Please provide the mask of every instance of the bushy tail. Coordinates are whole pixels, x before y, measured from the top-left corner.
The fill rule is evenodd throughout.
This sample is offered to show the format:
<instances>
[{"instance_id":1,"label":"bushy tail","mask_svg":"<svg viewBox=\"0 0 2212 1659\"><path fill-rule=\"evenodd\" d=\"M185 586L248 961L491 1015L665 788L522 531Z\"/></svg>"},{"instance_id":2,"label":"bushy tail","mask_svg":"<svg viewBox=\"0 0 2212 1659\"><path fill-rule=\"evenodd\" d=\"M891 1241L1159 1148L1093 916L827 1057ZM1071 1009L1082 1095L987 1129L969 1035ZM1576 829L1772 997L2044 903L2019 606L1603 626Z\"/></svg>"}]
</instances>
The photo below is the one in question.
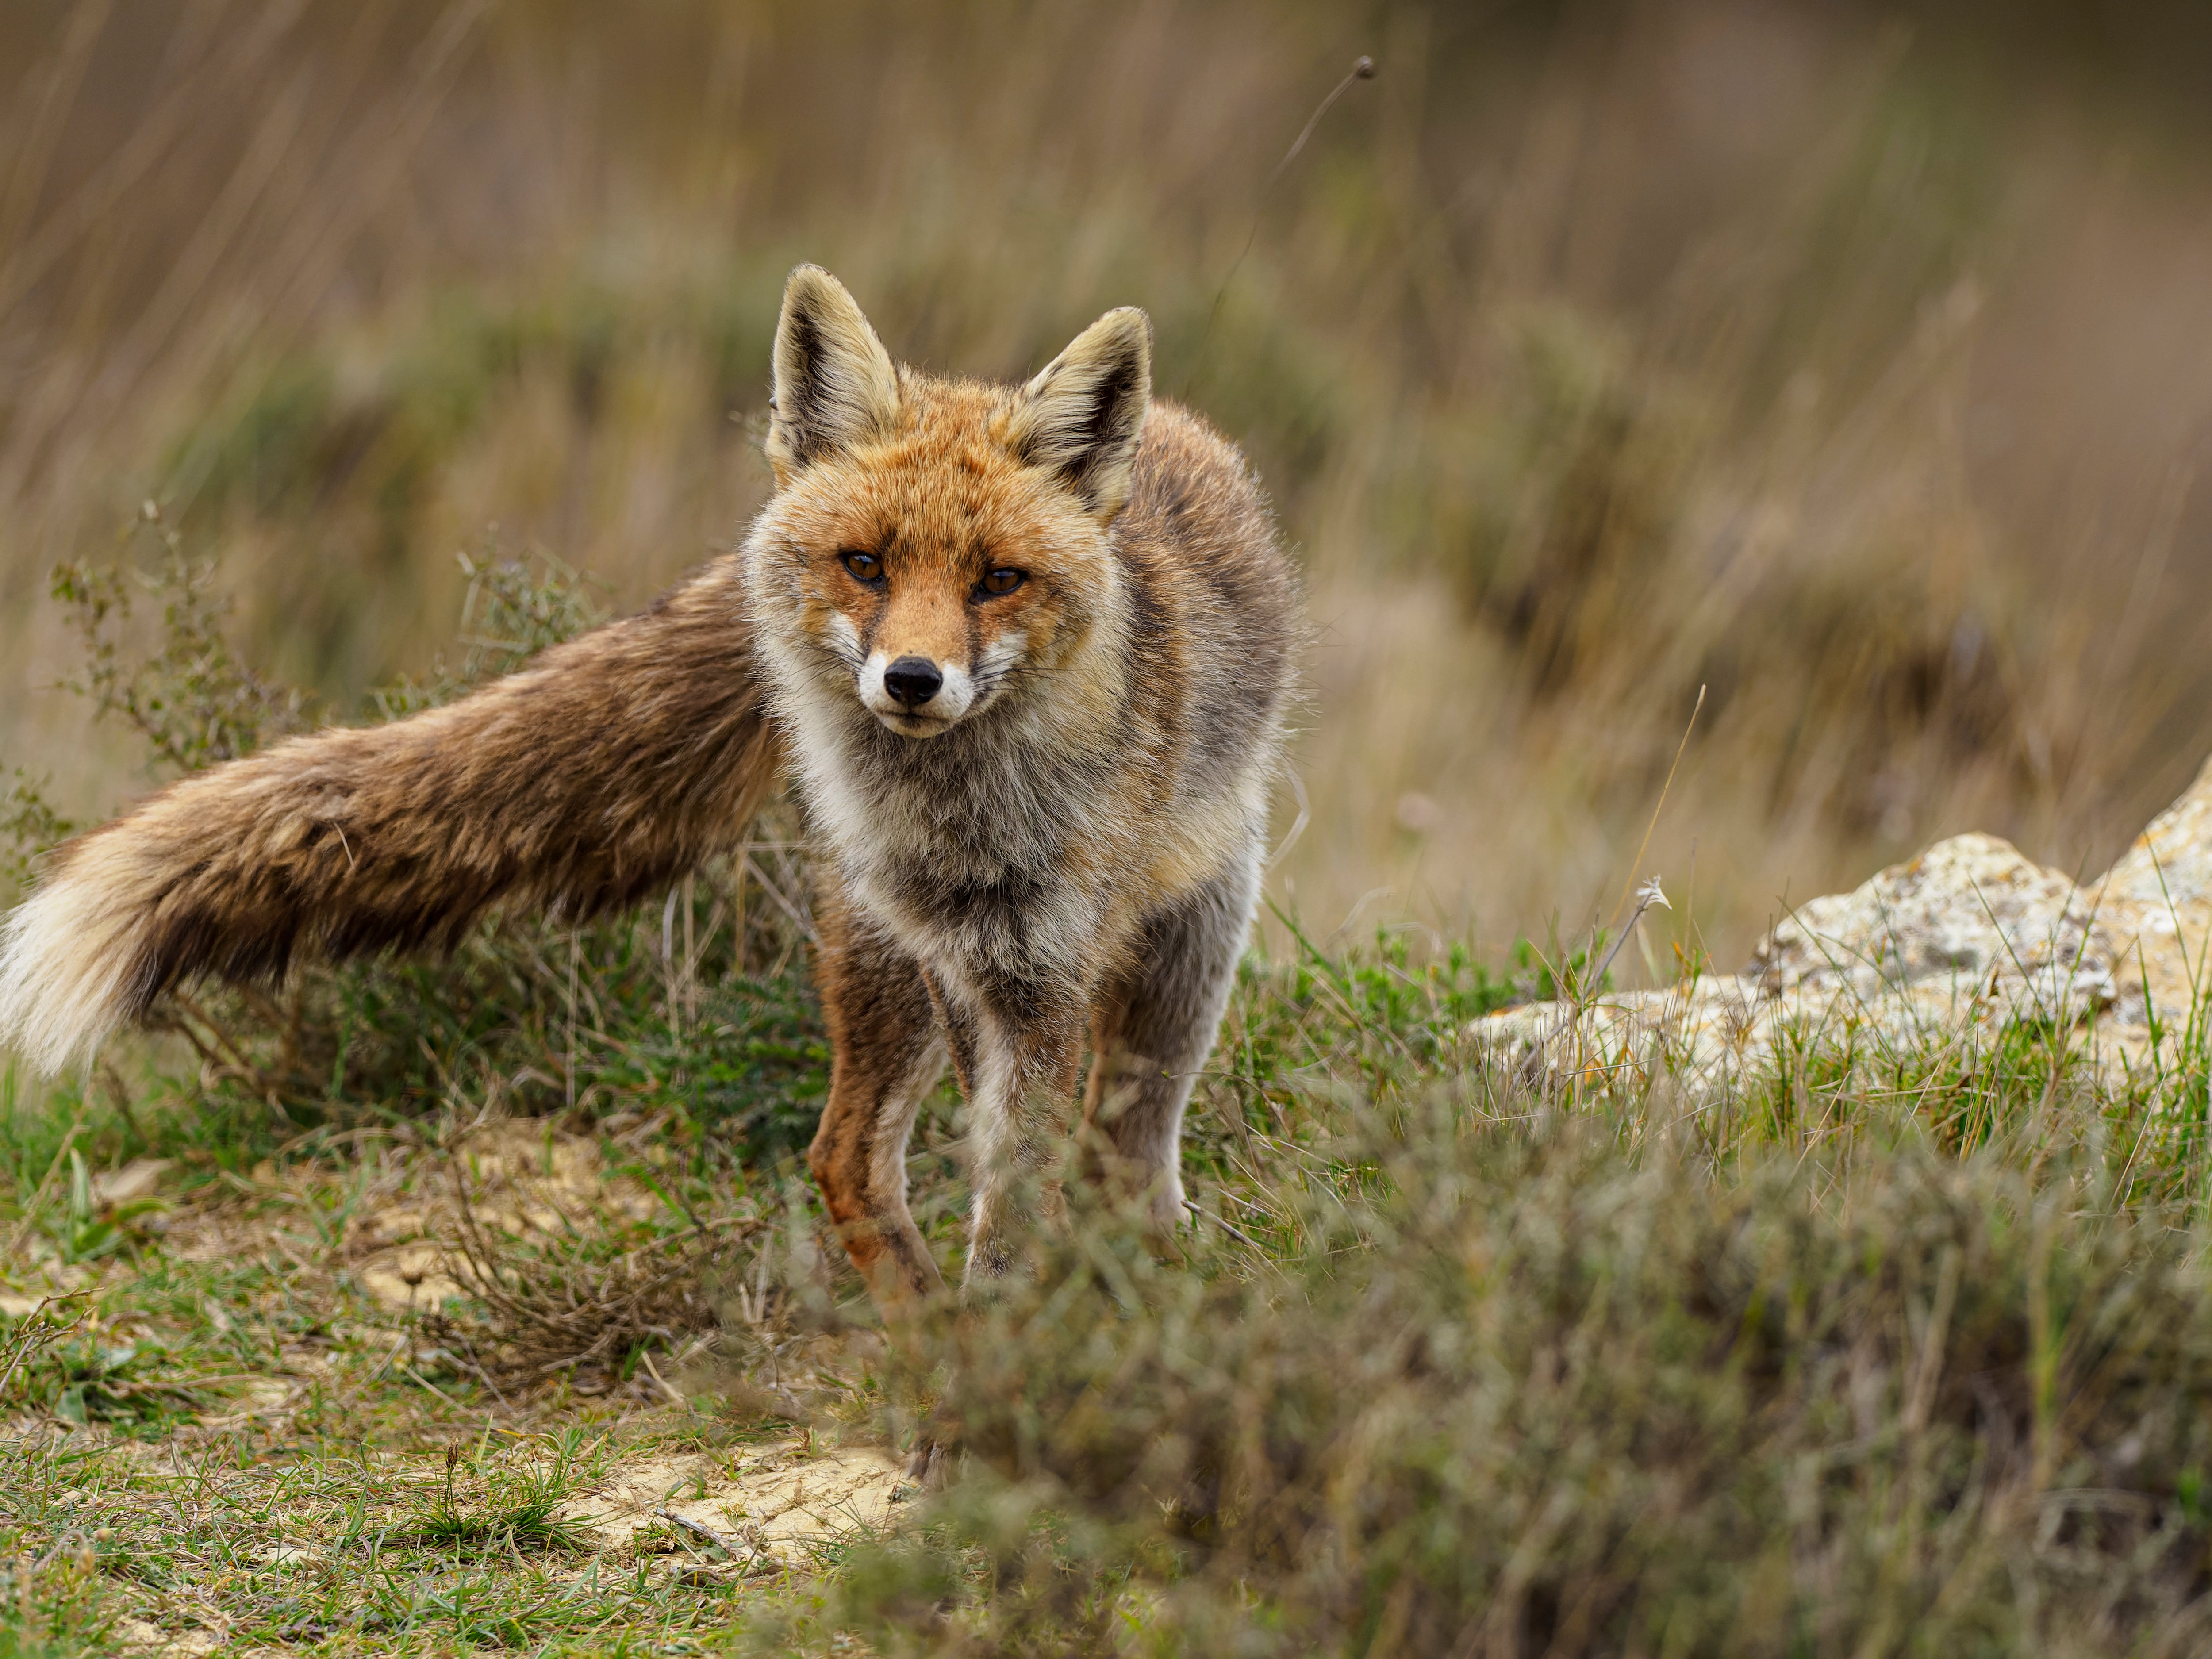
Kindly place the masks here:
<instances>
[{"instance_id":1,"label":"bushy tail","mask_svg":"<svg viewBox=\"0 0 2212 1659\"><path fill-rule=\"evenodd\" d=\"M69 1066L179 981L204 974L237 981L276 979L305 951L340 957L392 948L451 948L486 908L501 901L583 915L632 902L741 836L775 779L781 757L753 651L735 557L720 559L644 612L576 638L455 703L380 727L335 729L289 741L173 784L121 817L64 846L33 894L0 928L0 1039L50 1073Z\"/></svg>"}]
</instances>

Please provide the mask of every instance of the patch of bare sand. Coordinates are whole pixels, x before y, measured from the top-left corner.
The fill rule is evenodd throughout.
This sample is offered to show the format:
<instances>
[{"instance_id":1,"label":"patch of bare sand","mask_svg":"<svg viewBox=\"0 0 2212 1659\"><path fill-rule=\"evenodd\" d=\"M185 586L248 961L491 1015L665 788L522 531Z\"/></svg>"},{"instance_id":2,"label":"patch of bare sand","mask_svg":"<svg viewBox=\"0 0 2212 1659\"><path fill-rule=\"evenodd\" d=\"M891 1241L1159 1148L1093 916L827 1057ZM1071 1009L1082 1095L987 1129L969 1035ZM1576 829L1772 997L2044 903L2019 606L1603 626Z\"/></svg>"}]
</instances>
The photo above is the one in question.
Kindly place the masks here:
<instances>
[{"instance_id":1,"label":"patch of bare sand","mask_svg":"<svg viewBox=\"0 0 2212 1659\"><path fill-rule=\"evenodd\" d=\"M250 1379L234 1395L227 1412L204 1415L192 1426L203 1434L217 1434L240 1428L257 1420L289 1417L303 1401L308 1390L305 1382L288 1376L266 1376Z\"/></svg>"},{"instance_id":2,"label":"patch of bare sand","mask_svg":"<svg viewBox=\"0 0 2212 1659\"><path fill-rule=\"evenodd\" d=\"M358 1264L352 1274L362 1291L382 1307L398 1313L436 1310L448 1299L466 1295L466 1287L452 1273L445 1270L449 1253L439 1245L420 1243L392 1248Z\"/></svg>"},{"instance_id":3,"label":"patch of bare sand","mask_svg":"<svg viewBox=\"0 0 2212 1659\"><path fill-rule=\"evenodd\" d=\"M659 1201L640 1182L607 1172L600 1142L592 1138L555 1133L538 1122L511 1119L493 1121L471 1133L457 1151L470 1188L469 1203L478 1224L511 1235L555 1234L575 1225L580 1218L638 1219L652 1215ZM424 1180L418 1170L408 1198L366 1207L349 1227L346 1247L356 1283L380 1306L401 1313L434 1310L448 1299L471 1293L452 1246L459 1198L447 1182Z\"/></svg>"},{"instance_id":4,"label":"patch of bare sand","mask_svg":"<svg viewBox=\"0 0 2212 1659\"><path fill-rule=\"evenodd\" d=\"M132 1655L161 1655L166 1659L177 1659L216 1652L225 1646L225 1638L212 1630L197 1629L180 1632L169 1632L145 1620L126 1616L117 1620L112 1631L118 1650Z\"/></svg>"},{"instance_id":5,"label":"patch of bare sand","mask_svg":"<svg viewBox=\"0 0 2212 1659\"><path fill-rule=\"evenodd\" d=\"M573 1507L573 1515L607 1548L646 1546L641 1534L667 1540L664 1548L702 1546L708 1534L724 1541L745 1564L804 1566L817 1546L845 1537L872 1534L890 1525L895 1504L913 1490L905 1479L904 1466L879 1448L818 1446L810 1452L804 1439L731 1454L704 1453L638 1459L624 1463Z\"/></svg>"}]
</instances>

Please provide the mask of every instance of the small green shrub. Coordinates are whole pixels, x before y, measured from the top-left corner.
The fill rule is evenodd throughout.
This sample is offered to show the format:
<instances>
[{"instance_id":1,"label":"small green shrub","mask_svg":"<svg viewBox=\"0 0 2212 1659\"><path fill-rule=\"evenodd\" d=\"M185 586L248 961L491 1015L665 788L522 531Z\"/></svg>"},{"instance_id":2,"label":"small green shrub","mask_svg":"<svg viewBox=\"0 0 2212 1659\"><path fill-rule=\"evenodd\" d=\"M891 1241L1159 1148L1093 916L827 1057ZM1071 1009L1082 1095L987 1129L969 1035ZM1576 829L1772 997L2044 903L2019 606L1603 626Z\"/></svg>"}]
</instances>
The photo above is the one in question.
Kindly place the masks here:
<instances>
[{"instance_id":1,"label":"small green shrub","mask_svg":"<svg viewBox=\"0 0 2212 1659\"><path fill-rule=\"evenodd\" d=\"M1920 1146L1869 1155L1835 1192L1793 1158L1765 1154L1718 1178L1686 1135L1647 1132L1632 1158L1601 1116L1504 1127L1441 1109L1407 1122L1378 1112L1340 1115L1334 1168L1277 1165L1278 1199L1303 1212L1296 1248L1259 1253L1217 1230L1191 1236L1189 1267L1160 1264L1136 1236L1098 1218L946 1343L938 1421L957 1423L969 1463L923 1531L852 1563L823 1620L888 1653L1448 1654L2180 1652L2203 1631L2209 1545L2203 1479L2212 1449L2212 1285L2201 1239L2156 1210L2116 1210L2106 1174L2089 1164L2030 1174L2017 1150L1994 1142L1960 1162Z\"/></svg>"}]
</instances>

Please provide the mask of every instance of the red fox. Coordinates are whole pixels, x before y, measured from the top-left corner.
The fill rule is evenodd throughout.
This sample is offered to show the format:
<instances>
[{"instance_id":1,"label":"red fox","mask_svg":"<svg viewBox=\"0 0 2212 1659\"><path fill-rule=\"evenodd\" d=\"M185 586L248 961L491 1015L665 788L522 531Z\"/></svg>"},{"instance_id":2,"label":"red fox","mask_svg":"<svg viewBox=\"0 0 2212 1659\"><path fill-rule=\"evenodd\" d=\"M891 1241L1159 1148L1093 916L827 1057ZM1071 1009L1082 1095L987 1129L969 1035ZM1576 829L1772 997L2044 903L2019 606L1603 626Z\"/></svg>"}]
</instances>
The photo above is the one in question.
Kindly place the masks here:
<instances>
[{"instance_id":1,"label":"red fox","mask_svg":"<svg viewBox=\"0 0 2212 1659\"><path fill-rule=\"evenodd\" d=\"M495 902L586 914L634 902L737 838L787 767L820 849L817 981L834 1054L830 1092L809 1162L854 1260L888 1314L936 1295L943 1283L906 1205L905 1147L916 1109L949 1054L972 1118L971 1285L1006 1270L1020 1232L1019 1194L1054 1206L1086 1037L1093 1060L1081 1099L1087 1165L1171 1225L1182 1214L1178 1135L1194 1075L1212 1045L1256 902L1267 805L1290 693L1298 593L1260 486L1238 451L1194 415L1150 396L1151 325L1138 309L1109 312L1025 386L935 378L896 366L845 288L816 266L791 275L775 340L768 453L776 487L743 542L640 614L579 637L454 704L387 725L301 737L177 783L64 847L0 934L0 1036L48 1071L70 1064L187 976L269 980L299 956L450 945Z\"/></svg>"}]
</instances>

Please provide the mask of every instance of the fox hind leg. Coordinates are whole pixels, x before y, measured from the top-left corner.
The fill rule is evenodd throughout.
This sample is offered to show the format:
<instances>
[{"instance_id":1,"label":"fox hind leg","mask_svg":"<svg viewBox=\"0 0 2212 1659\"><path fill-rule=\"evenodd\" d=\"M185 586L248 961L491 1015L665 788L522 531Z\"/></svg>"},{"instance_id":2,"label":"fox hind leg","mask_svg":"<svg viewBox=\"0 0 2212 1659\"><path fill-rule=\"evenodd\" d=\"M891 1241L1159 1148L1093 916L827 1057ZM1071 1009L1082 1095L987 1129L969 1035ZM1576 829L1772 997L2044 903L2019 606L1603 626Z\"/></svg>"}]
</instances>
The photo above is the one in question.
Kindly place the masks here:
<instances>
[{"instance_id":1,"label":"fox hind leg","mask_svg":"<svg viewBox=\"0 0 2212 1659\"><path fill-rule=\"evenodd\" d=\"M1181 1127L1188 1097L1218 1031L1257 901L1260 866L1255 846L1224 872L1148 921L1136 969L1099 997L1092 1017L1093 1060L1084 1098L1085 1161L1092 1174L1121 1194L1145 1201L1155 1226L1170 1232L1181 1219L1185 1202L1179 1172Z\"/></svg>"}]
</instances>

